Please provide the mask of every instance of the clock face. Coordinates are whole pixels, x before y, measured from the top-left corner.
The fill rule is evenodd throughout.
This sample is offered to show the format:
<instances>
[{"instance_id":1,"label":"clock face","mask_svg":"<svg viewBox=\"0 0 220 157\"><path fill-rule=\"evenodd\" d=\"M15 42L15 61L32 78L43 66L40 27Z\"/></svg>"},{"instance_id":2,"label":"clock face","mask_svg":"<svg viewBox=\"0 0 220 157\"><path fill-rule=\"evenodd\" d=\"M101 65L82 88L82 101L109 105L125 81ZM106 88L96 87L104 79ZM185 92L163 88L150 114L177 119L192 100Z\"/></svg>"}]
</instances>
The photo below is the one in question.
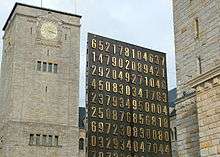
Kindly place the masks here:
<instances>
[{"instance_id":1,"label":"clock face","mask_svg":"<svg viewBox=\"0 0 220 157\"><path fill-rule=\"evenodd\" d=\"M57 28L57 27L54 23L50 22L45 22L47 23L43 23L41 27L41 34L44 38L49 39L55 39L57 36L57 31L58 33Z\"/></svg>"}]
</instances>

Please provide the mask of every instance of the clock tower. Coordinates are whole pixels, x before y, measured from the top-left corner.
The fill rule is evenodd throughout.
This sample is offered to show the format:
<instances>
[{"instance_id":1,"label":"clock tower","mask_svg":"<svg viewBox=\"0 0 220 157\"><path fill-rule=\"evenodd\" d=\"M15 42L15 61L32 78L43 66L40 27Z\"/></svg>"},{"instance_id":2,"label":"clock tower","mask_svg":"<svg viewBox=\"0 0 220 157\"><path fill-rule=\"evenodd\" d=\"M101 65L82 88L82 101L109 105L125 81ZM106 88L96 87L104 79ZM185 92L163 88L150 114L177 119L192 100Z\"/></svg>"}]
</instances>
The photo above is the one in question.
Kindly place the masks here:
<instances>
[{"instance_id":1,"label":"clock tower","mask_svg":"<svg viewBox=\"0 0 220 157\"><path fill-rule=\"evenodd\" d=\"M64 12L17 3L16 3L4 26L2 65L1 66L0 97L0 157L78 157L78 117L79 95L79 79L80 33L80 16Z\"/></svg>"}]
</instances>

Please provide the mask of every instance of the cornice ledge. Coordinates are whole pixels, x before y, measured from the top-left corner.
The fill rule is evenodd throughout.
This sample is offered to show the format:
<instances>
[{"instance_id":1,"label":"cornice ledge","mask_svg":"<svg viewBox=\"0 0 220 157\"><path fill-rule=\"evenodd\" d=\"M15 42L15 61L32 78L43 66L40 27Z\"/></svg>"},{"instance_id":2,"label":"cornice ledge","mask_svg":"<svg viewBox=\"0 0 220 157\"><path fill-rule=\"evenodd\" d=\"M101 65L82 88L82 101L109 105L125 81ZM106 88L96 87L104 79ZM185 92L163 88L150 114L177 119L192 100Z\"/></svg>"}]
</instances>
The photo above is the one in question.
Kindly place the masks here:
<instances>
[{"instance_id":1,"label":"cornice ledge","mask_svg":"<svg viewBox=\"0 0 220 157\"><path fill-rule=\"evenodd\" d=\"M215 78L218 78L216 77L220 76L220 66L217 66L212 69L192 79L185 84L187 86L189 86L193 88L197 88L197 87L202 85L203 84L207 82L209 82ZM215 80L211 82L216 83L218 83Z\"/></svg>"}]
</instances>

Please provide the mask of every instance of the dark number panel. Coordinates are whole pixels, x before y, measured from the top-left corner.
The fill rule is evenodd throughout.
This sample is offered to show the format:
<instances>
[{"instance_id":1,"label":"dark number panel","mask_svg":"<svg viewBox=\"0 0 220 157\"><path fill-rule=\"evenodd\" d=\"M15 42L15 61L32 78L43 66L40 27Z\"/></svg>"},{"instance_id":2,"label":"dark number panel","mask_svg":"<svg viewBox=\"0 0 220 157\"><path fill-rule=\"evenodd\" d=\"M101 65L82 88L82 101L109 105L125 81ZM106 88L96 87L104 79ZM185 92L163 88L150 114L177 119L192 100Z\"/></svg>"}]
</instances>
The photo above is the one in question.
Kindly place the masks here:
<instances>
[{"instance_id":1,"label":"dark number panel","mask_svg":"<svg viewBox=\"0 0 220 157\"><path fill-rule=\"evenodd\" d=\"M165 53L155 51L123 42L107 38L92 34L88 34L87 61L87 98L88 120L88 157L171 157L171 146L169 128L170 130L167 88L166 63Z\"/></svg>"}]
</instances>

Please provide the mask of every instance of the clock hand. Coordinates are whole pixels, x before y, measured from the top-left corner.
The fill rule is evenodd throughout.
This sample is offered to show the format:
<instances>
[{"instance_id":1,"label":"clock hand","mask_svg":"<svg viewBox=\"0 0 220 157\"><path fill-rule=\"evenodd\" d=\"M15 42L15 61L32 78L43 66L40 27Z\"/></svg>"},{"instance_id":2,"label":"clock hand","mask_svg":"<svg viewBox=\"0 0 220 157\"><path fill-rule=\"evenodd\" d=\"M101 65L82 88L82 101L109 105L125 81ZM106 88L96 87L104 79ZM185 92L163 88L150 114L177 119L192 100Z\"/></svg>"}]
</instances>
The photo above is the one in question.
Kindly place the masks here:
<instances>
[{"instance_id":1,"label":"clock hand","mask_svg":"<svg viewBox=\"0 0 220 157\"><path fill-rule=\"evenodd\" d=\"M48 31L54 34L57 34L53 31L49 31L51 30Z\"/></svg>"}]
</instances>

